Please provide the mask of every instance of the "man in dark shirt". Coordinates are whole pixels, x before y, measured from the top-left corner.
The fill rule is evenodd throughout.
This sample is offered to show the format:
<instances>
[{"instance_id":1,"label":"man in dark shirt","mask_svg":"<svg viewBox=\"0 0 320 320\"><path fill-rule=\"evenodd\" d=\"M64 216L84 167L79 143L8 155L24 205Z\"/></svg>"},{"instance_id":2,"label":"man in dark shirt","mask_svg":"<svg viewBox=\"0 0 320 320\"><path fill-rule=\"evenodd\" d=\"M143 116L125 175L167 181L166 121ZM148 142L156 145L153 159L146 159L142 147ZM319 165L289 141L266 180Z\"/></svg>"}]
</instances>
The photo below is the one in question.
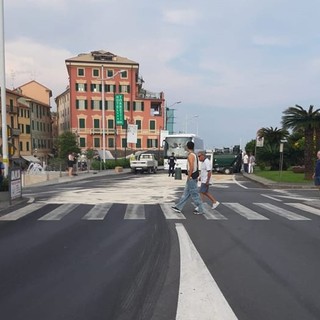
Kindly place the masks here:
<instances>
[{"instance_id":1,"label":"man in dark shirt","mask_svg":"<svg viewBox=\"0 0 320 320\"><path fill-rule=\"evenodd\" d=\"M172 155L168 158L168 162L169 166L168 176L170 176L171 173L172 177L174 176L175 167L176 161L176 159L173 152Z\"/></svg>"}]
</instances>

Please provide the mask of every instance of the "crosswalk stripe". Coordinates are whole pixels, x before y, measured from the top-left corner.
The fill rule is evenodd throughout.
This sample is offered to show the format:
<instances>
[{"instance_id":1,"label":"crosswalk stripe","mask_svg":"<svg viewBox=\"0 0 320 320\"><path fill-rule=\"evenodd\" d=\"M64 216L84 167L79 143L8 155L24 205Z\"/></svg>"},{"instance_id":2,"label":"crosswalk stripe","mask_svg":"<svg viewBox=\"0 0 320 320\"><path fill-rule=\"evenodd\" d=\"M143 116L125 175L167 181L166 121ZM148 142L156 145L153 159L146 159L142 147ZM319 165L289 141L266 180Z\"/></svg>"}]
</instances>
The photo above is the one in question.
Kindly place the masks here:
<instances>
[{"instance_id":1,"label":"crosswalk stripe","mask_svg":"<svg viewBox=\"0 0 320 320\"><path fill-rule=\"evenodd\" d=\"M268 203L254 203L254 204L271 212L275 214L290 220L310 220L310 219L300 215L281 208Z\"/></svg>"},{"instance_id":2,"label":"crosswalk stripe","mask_svg":"<svg viewBox=\"0 0 320 320\"><path fill-rule=\"evenodd\" d=\"M2 216L1 218L0 216L0 221L14 221L19 219L44 206L46 204L35 203L37 204L30 204L23 208L21 208L12 212Z\"/></svg>"},{"instance_id":3,"label":"crosswalk stripe","mask_svg":"<svg viewBox=\"0 0 320 320\"><path fill-rule=\"evenodd\" d=\"M227 220L227 218L221 214L215 209L216 210L211 209L207 203L204 203L203 206L204 211L204 215L205 219L210 220Z\"/></svg>"},{"instance_id":4,"label":"crosswalk stripe","mask_svg":"<svg viewBox=\"0 0 320 320\"><path fill-rule=\"evenodd\" d=\"M106 203L108 204L98 204L91 208L90 211L86 213L87 214L82 217L83 220L104 220L105 217L108 213L113 204L110 203Z\"/></svg>"},{"instance_id":5,"label":"crosswalk stripe","mask_svg":"<svg viewBox=\"0 0 320 320\"><path fill-rule=\"evenodd\" d=\"M315 208L304 204L298 203L285 203L285 204L301 210L306 212L314 214L320 216L320 209Z\"/></svg>"},{"instance_id":6,"label":"crosswalk stripe","mask_svg":"<svg viewBox=\"0 0 320 320\"><path fill-rule=\"evenodd\" d=\"M128 204L126 210L124 218L125 220L128 219L134 219L141 220L145 219L145 206L140 204Z\"/></svg>"},{"instance_id":7,"label":"crosswalk stripe","mask_svg":"<svg viewBox=\"0 0 320 320\"><path fill-rule=\"evenodd\" d=\"M222 204L233 210L242 216L249 220L269 220L268 218L262 215L261 215L254 211L238 203L225 203L225 202Z\"/></svg>"},{"instance_id":8,"label":"crosswalk stripe","mask_svg":"<svg viewBox=\"0 0 320 320\"><path fill-rule=\"evenodd\" d=\"M175 204L171 204L165 203L164 204L160 204L160 206L164 215L165 215L166 219L186 219L186 218L182 213L178 213L176 212L170 207L174 205Z\"/></svg>"},{"instance_id":9,"label":"crosswalk stripe","mask_svg":"<svg viewBox=\"0 0 320 320\"><path fill-rule=\"evenodd\" d=\"M47 221L51 220L54 221L60 220L65 216L71 211L79 205L77 204L63 204L53 210L47 214L38 219L38 220L43 221Z\"/></svg>"}]
</instances>

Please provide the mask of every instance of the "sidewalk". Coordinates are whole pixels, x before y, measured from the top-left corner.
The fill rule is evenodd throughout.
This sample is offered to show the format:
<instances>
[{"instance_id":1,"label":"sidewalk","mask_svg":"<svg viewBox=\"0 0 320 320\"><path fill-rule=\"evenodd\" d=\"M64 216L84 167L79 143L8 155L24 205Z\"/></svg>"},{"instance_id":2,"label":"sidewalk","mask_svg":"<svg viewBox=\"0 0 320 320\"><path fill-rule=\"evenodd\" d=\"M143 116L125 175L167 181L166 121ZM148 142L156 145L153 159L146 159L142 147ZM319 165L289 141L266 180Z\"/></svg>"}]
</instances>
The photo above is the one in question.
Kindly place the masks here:
<instances>
[{"instance_id":1,"label":"sidewalk","mask_svg":"<svg viewBox=\"0 0 320 320\"><path fill-rule=\"evenodd\" d=\"M244 172L240 172L244 177L248 179L259 183L266 187L273 189L317 189L314 185L313 181L308 182L304 183L295 183L281 182L277 182L261 177L258 176L252 173L250 174Z\"/></svg>"},{"instance_id":2,"label":"sidewalk","mask_svg":"<svg viewBox=\"0 0 320 320\"><path fill-rule=\"evenodd\" d=\"M37 187L45 185L52 185L64 183L71 183L88 178L93 178L97 176L109 176L132 172L130 168L123 168L123 172L117 172L113 169L111 169L100 171L90 170L92 171L79 171L76 175L71 177L67 176L58 177L54 179L33 184L29 186L22 187L22 198L12 200L11 206L9 201L0 201L0 212L5 209L18 204L27 204L29 198L23 197L23 189L28 188Z\"/></svg>"}]
</instances>

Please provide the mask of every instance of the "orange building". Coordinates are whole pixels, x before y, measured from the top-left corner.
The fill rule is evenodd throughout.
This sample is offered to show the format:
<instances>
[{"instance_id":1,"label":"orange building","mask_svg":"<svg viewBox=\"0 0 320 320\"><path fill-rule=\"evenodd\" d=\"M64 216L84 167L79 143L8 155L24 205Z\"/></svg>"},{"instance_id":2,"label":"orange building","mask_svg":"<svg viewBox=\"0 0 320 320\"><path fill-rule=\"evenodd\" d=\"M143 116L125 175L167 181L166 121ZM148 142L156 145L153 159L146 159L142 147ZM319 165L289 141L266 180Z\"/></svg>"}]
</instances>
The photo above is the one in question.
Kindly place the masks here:
<instances>
[{"instance_id":1,"label":"orange building","mask_svg":"<svg viewBox=\"0 0 320 320\"><path fill-rule=\"evenodd\" d=\"M123 155L127 149L136 150L156 149L160 148L160 133L164 126L164 94L149 92L143 88L144 81L139 74L139 63L102 50L79 55L65 61L69 77L69 88L56 98L58 119L58 129L60 134L66 131L71 131L77 135L80 147L83 151L90 149L103 150L103 146L117 156ZM115 120L115 96L119 94L123 95L124 105L124 122L123 126L117 126ZM137 134L137 144L127 144L127 124L136 124L138 129ZM70 123L70 127L66 124L66 120ZM101 141L105 136L105 142Z\"/></svg>"}]
</instances>

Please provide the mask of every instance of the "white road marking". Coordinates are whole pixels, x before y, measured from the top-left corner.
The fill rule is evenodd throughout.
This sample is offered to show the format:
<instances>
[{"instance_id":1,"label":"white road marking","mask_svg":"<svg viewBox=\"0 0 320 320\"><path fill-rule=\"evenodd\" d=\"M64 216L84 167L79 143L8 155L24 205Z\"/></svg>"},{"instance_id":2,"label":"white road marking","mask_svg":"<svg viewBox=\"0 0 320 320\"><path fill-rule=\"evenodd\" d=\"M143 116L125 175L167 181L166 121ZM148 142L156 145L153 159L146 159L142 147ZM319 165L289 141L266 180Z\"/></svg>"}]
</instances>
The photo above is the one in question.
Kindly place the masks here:
<instances>
[{"instance_id":1,"label":"white road marking","mask_svg":"<svg viewBox=\"0 0 320 320\"><path fill-rule=\"evenodd\" d=\"M47 214L37 220L43 221L54 220L56 220L54 221L60 220L65 216L71 211L79 205L76 204L64 204L56 208Z\"/></svg>"},{"instance_id":2,"label":"white road marking","mask_svg":"<svg viewBox=\"0 0 320 320\"><path fill-rule=\"evenodd\" d=\"M276 198L265 194L261 194L261 196L268 198L275 201L282 202L282 200Z\"/></svg>"},{"instance_id":3,"label":"white road marking","mask_svg":"<svg viewBox=\"0 0 320 320\"><path fill-rule=\"evenodd\" d=\"M44 204L36 203L32 203L34 204L30 204L23 208L21 208L12 212L7 214L0 217L0 221L14 221L19 219L42 207L44 206Z\"/></svg>"},{"instance_id":4,"label":"white road marking","mask_svg":"<svg viewBox=\"0 0 320 320\"><path fill-rule=\"evenodd\" d=\"M186 218L182 213L178 213L174 211L171 207L172 206L174 206L174 203L168 204L164 203L166 204L160 204L160 206L166 219L186 219Z\"/></svg>"},{"instance_id":5,"label":"white road marking","mask_svg":"<svg viewBox=\"0 0 320 320\"><path fill-rule=\"evenodd\" d=\"M145 215L145 207L144 205L132 204L128 204L126 210L125 214L124 219L127 219L142 220L146 218Z\"/></svg>"},{"instance_id":6,"label":"white road marking","mask_svg":"<svg viewBox=\"0 0 320 320\"><path fill-rule=\"evenodd\" d=\"M218 212L216 209L214 210L206 203L204 203L203 206L204 211L204 215L205 219L210 220L227 220L227 218Z\"/></svg>"},{"instance_id":7,"label":"white road marking","mask_svg":"<svg viewBox=\"0 0 320 320\"><path fill-rule=\"evenodd\" d=\"M215 319L224 320L235 320L237 318L206 266L191 240L187 232L182 224L176 222L176 228L178 236L180 249L180 278L179 291L176 320L211 320Z\"/></svg>"},{"instance_id":8,"label":"white road marking","mask_svg":"<svg viewBox=\"0 0 320 320\"><path fill-rule=\"evenodd\" d=\"M238 203L226 203L224 202L223 204L239 214L249 220L269 220L267 217L263 216L252 210Z\"/></svg>"},{"instance_id":9,"label":"white road marking","mask_svg":"<svg viewBox=\"0 0 320 320\"><path fill-rule=\"evenodd\" d=\"M249 188L243 185L235 179L235 176L233 176L233 182L237 184L239 186L244 189L248 189Z\"/></svg>"},{"instance_id":10,"label":"white road marking","mask_svg":"<svg viewBox=\"0 0 320 320\"><path fill-rule=\"evenodd\" d=\"M254 203L254 204L271 212L275 214L290 220L310 220L310 219L281 208L268 203Z\"/></svg>"},{"instance_id":11,"label":"white road marking","mask_svg":"<svg viewBox=\"0 0 320 320\"><path fill-rule=\"evenodd\" d=\"M285 204L293 207L304 211L310 213L320 216L320 209L315 208L304 204L298 203L285 203Z\"/></svg>"},{"instance_id":12,"label":"white road marking","mask_svg":"<svg viewBox=\"0 0 320 320\"><path fill-rule=\"evenodd\" d=\"M112 206L113 205L109 203L107 204L98 204L91 208L90 211L85 214L82 218L84 220L104 220L109 211Z\"/></svg>"}]
</instances>

